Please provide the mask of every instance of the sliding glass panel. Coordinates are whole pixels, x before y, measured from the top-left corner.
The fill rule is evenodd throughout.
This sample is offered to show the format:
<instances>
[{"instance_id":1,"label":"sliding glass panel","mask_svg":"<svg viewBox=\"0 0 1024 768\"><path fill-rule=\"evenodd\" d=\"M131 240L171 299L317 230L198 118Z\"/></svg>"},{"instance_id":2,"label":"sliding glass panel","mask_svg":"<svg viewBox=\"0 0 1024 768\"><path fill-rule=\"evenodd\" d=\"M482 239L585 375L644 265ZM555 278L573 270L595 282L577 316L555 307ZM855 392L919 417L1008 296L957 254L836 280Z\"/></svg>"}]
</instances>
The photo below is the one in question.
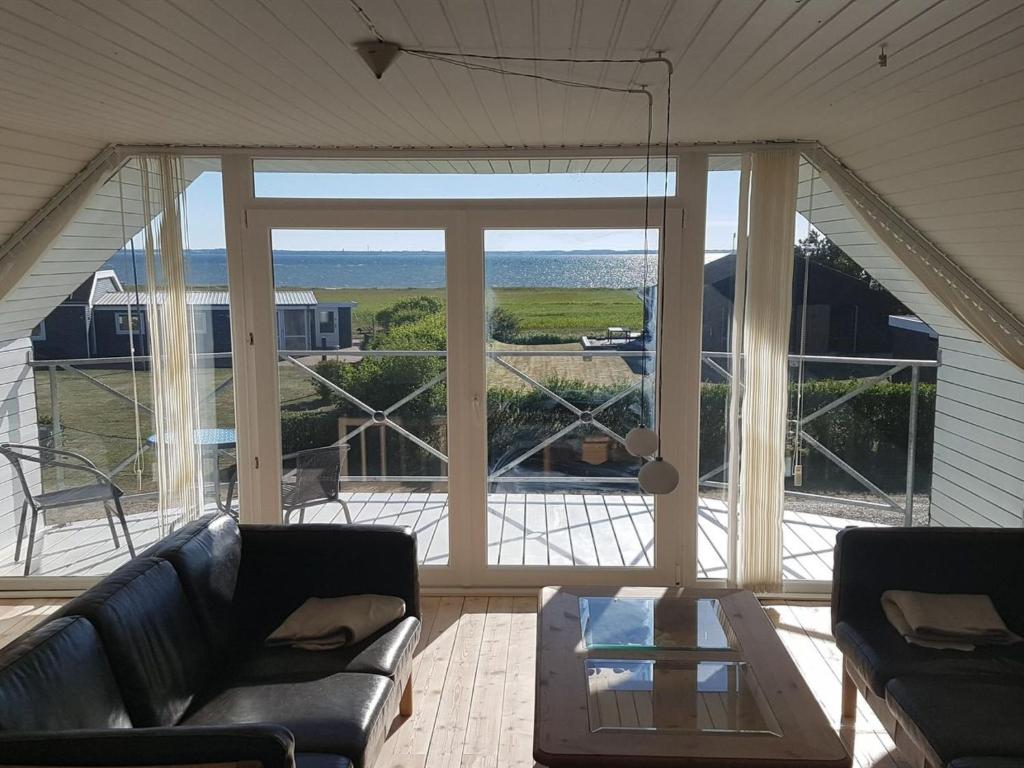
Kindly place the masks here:
<instances>
[{"instance_id":1,"label":"sliding glass panel","mask_svg":"<svg viewBox=\"0 0 1024 768\"><path fill-rule=\"evenodd\" d=\"M130 548L140 552L180 523L181 509L161 510L157 460L160 451L194 450L202 470L201 499L205 510L227 508L226 478L233 474L235 437L230 319L219 159L185 159L185 239L186 301L192 348L190 376L196 404L195 431L184 443L158 438L152 405L162 394L154 391L152 302L145 256L142 186L138 163L133 160L94 195L62 234L47 259L62 266L58 275L41 260L37 280L68 293L56 306L35 302L44 315L31 340L32 361L17 382L18 419L3 419L0 440L74 452L90 462L118 488L125 522L121 525L115 501L81 489L105 484L95 473L21 460L29 490L23 530L19 523L25 498L13 464L0 457L0 576L93 576L105 574L130 558ZM151 177L150 192L155 224L160 225L159 184ZM154 300L162 303L165 297L159 278ZM37 514L33 533L33 505L51 507ZM77 503L75 493L90 497Z\"/></svg>"},{"instance_id":2,"label":"sliding glass panel","mask_svg":"<svg viewBox=\"0 0 1024 768\"><path fill-rule=\"evenodd\" d=\"M735 155L709 157L703 293L702 352L700 399L699 485L697 517L697 578L726 579L729 560L729 517L730 409L736 392L733 379L734 359L734 336L733 319L737 263L737 246L742 244L740 215L741 157Z\"/></svg>"},{"instance_id":3,"label":"sliding glass panel","mask_svg":"<svg viewBox=\"0 0 1024 768\"><path fill-rule=\"evenodd\" d=\"M637 230L488 230L485 234L485 277L487 289L488 504L488 564L494 566L565 566L650 567L654 556L653 498L641 493L636 478L642 462L625 451L624 437L633 426L653 423L653 374L655 335L657 233Z\"/></svg>"},{"instance_id":4,"label":"sliding glass panel","mask_svg":"<svg viewBox=\"0 0 1024 768\"><path fill-rule=\"evenodd\" d=\"M419 230L273 229L272 240L278 339L282 450L282 484L283 520L287 523L329 522L412 526L417 534L421 564L446 565L449 558L447 487L447 346L444 232Z\"/></svg>"},{"instance_id":5,"label":"sliding glass panel","mask_svg":"<svg viewBox=\"0 0 1024 768\"><path fill-rule=\"evenodd\" d=\"M666 180L664 158L651 158L649 174L645 157L595 158L575 157L571 158L516 159L431 158L427 159L331 159L267 158L253 160L254 184L256 197L381 199L494 199L643 197L646 188L652 196L663 196L667 185L668 195L674 195L676 182L675 158L670 158Z\"/></svg>"}]
</instances>

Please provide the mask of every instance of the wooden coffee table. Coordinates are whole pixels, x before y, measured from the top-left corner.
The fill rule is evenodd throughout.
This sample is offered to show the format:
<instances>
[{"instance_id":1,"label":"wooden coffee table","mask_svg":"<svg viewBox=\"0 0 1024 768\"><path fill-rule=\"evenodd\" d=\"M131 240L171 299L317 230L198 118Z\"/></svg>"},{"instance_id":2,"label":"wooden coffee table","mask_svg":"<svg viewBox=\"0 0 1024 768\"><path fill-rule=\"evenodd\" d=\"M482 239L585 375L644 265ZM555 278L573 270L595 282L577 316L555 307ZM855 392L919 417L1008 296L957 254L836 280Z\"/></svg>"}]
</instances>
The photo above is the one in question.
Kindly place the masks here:
<instances>
[{"instance_id":1,"label":"wooden coffee table","mask_svg":"<svg viewBox=\"0 0 1024 768\"><path fill-rule=\"evenodd\" d=\"M821 710L753 593L739 590L656 588L543 588L539 613L534 758L550 768L565 766L687 766L691 768L735 766L797 766L801 768L849 768L852 760Z\"/></svg>"}]
</instances>

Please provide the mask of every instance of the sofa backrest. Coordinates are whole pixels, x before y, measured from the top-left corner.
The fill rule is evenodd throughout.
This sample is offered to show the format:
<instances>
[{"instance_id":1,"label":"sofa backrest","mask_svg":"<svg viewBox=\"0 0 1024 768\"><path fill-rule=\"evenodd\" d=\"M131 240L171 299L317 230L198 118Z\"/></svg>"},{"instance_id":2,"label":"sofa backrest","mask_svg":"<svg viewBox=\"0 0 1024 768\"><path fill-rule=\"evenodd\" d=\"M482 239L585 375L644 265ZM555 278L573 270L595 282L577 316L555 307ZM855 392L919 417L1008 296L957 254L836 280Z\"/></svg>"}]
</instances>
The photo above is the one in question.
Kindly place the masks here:
<instances>
[{"instance_id":1,"label":"sofa backrest","mask_svg":"<svg viewBox=\"0 0 1024 768\"><path fill-rule=\"evenodd\" d=\"M942 593L988 594L1005 622L1015 632L1024 632L1024 549L1024 529L921 528L848 528L837 535L832 602L833 628L837 622L885 621L880 600L882 592L892 589Z\"/></svg>"},{"instance_id":2,"label":"sofa backrest","mask_svg":"<svg viewBox=\"0 0 1024 768\"><path fill-rule=\"evenodd\" d=\"M173 565L190 604L195 612L201 628L217 659L222 661L230 654L234 623L234 608L233 603L241 557L241 537L237 522L225 513L205 516L188 524L151 547L143 555L164 559Z\"/></svg>"},{"instance_id":3,"label":"sofa backrest","mask_svg":"<svg viewBox=\"0 0 1024 768\"><path fill-rule=\"evenodd\" d=\"M175 725L213 675L215 653L201 628L199 619L172 564L166 560L145 556L132 561L65 606L60 614L84 616L97 628L133 724L138 728Z\"/></svg>"},{"instance_id":4,"label":"sofa backrest","mask_svg":"<svg viewBox=\"0 0 1024 768\"><path fill-rule=\"evenodd\" d=\"M129 728L132 722L96 628L84 617L68 616L50 621L28 632L0 651L0 731L18 732L80 729Z\"/></svg>"}]
</instances>

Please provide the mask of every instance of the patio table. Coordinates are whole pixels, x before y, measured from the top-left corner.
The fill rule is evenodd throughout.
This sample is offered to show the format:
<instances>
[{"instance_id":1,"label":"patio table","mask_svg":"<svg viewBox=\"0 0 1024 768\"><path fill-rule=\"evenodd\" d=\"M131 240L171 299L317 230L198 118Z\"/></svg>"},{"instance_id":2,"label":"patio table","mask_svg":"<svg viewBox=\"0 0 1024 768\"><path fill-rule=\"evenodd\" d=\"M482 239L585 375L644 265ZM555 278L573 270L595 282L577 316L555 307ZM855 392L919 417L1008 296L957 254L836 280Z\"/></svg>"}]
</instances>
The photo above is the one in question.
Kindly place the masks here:
<instances>
[{"instance_id":1,"label":"patio table","mask_svg":"<svg viewBox=\"0 0 1024 768\"><path fill-rule=\"evenodd\" d=\"M205 459L212 450L215 468L217 468L217 458L219 451L234 448L236 444L237 434L234 428L198 428L193 431L193 444L200 447ZM222 512L228 512L230 507L230 499L222 503L221 496L221 480L219 471L214 471L215 503ZM147 437L147 443L155 447L160 443L158 436L154 434ZM167 444L172 443L173 433L168 433L162 443Z\"/></svg>"}]
</instances>

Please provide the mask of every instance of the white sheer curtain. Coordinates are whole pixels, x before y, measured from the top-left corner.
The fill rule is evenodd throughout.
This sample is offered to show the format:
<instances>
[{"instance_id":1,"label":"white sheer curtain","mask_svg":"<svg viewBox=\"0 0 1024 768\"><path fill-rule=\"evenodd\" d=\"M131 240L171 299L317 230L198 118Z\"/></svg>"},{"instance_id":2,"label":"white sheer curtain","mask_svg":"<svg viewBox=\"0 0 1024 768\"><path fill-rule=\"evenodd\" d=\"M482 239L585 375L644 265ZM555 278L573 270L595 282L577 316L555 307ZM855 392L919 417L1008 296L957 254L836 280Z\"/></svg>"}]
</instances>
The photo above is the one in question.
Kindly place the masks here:
<instances>
[{"instance_id":1,"label":"white sheer curtain","mask_svg":"<svg viewBox=\"0 0 1024 768\"><path fill-rule=\"evenodd\" d=\"M745 316L740 486L738 585L762 593L782 590L782 556L784 473L788 387L788 355L792 298L796 204L799 153L793 151L755 152L752 163Z\"/></svg>"},{"instance_id":2,"label":"white sheer curtain","mask_svg":"<svg viewBox=\"0 0 1024 768\"><path fill-rule=\"evenodd\" d=\"M139 156L141 206L145 225L143 232L146 268L147 314L156 432L160 522L165 533L171 526L200 516L203 505L201 458L194 441L199 400L195 384L195 354L191 312L187 302L185 266L185 190L186 184L182 158L173 155Z\"/></svg>"}]
</instances>

